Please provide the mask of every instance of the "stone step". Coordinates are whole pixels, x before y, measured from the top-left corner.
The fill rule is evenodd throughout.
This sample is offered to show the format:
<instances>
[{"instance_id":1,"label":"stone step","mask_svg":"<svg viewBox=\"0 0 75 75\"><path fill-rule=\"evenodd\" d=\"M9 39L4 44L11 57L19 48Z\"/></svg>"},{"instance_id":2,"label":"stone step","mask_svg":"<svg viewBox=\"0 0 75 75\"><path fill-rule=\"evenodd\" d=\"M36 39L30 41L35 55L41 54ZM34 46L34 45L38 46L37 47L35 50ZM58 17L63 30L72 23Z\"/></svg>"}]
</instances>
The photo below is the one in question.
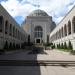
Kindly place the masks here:
<instances>
[{"instance_id":1,"label":"stone step","mask_svg":"<svg viewBox=\"0 0 75 75\"><path fill-rule=\"evenodd\" d=\"M65 67L70 66L74 66L75 68L75 61L52 61L38 60L39 61L35 60L0 60L0 66L61 66Z\"/></svg>"}]
</instances>

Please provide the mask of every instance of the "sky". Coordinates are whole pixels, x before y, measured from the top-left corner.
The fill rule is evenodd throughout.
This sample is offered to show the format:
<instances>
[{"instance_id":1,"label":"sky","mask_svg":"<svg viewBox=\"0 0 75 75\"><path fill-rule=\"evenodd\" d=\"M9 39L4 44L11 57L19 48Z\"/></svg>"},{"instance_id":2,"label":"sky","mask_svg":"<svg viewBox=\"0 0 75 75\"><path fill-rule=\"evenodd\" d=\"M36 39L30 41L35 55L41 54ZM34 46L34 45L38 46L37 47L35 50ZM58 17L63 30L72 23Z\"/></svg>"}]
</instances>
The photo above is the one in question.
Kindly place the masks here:
<instances>
[{"instance_id":1,"label":"sky","mask_svg":"<svg viewBox=\"0 0 75 75\"><path fill-rule=\"evenodd\" d=\"M72 8L75 4L75 0L0 0L1 5L5 8L8 12L17 22L18 24L19 22L20 26L25 19L27 15L28 16L32 11L39 9L43 10L50 16L52 16L53 22L54 20L57 25L63 18Z\"/></svg>"}]
</instances>

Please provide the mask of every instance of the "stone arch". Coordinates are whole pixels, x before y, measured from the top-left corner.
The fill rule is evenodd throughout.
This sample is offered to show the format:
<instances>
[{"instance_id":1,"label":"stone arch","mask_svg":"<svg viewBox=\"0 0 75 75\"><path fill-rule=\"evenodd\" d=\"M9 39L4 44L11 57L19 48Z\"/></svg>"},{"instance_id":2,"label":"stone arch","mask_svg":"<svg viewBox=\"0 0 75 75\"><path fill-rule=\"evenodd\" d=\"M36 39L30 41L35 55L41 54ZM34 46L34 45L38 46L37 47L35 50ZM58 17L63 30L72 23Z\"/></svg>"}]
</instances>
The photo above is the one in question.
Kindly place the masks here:
<instances>
[{"instance_id":1,"label":"stone arch","mask_svg":"<svg viewBox=\"0 0 75 75\"><path fill-rule=\"evenodd\" d=\"M5 24L5 34L8 34L8 21L6 19Z\"/></svg>"},{"instance_id":2,"label":"stone arch","mask_svg":"<svg viewBox=\"0 0 75 75\"><path fill-rule=\"evenodd\" d=\"M63 37L63 26L61 30L62 34L61 33L62 36L60 37Z\"/></svg>"},{"instance_id":3,"label":"stone arch","mask_svg":"<svg viewBox=\"0 0 75 75\"><path fill-rule=\"evenodd\" d=\"M67 36L67 27L65 23L64 28L64 36Z\"/></svg>"},{"instance_id":4,"label":"stone arch","mask_svg":"<svg viewBox=\"0 0 75 75\"><path fill-rule=\"evenodd\" d=\"M68 24L68 34L71 34L71 21L69 19Z\"/></svg>"},{"instance_id":5,"label":"stone arch","mask_svg":"<svg viewBox=\"0 0 75 75\"><path fill-rule=\"evenodd\" d=\"M72 28L73 26L72 30L73 28L73 33L75 33L75 15L72 20Z\"/></svg>"},{"instance_id":6,"label":"stone arch","mask_svg":"<svg viewBox=\"0 0 75 75\"><path fill-rule=\"evenodd\" d=\"M10 24L9 31L10 35L12 35L12 24Z\"/></svg>"},{"instance_id":7,"label":"stone arch","mask_svg":"<svg viewBox=\"0 0 75 75\"><path fill-rule=\"evenodd\" d=\"M0 16L0 32L2 32L3 28L4 27L2 27L4 23L3 24L4 21L3 16Z\"/></svg>"},{"instance_id":8,"label":"stone arch","mask_svg":"<svg viewBox=\"0 0 75 75\"><path fill-rule=\"evenodd\" d=\"M13 38L15 35L15 27L13 25Z\"/></svg>"},{"instance_id":9,"label":"stone arch","mask_svg":"<svg viewBox=\"0 0 75 75\"><path fill-rule=\"evenodd\" d=\"M43 30L41 26L36 26L34 30L35 32L35 37L43 37Z\"/></svg>"}]
</instances>

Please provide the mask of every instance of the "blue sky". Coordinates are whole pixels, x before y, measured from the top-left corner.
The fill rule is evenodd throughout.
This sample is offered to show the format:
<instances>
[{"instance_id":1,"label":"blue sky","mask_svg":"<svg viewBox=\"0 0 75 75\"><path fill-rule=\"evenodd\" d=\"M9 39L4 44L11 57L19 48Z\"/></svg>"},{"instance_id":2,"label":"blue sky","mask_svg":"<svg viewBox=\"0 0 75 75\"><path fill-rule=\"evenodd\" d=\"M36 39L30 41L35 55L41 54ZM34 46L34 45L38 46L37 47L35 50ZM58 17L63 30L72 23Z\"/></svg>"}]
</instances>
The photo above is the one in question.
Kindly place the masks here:
<instances>
[{"instance_id":1,"label":"blue sky","mask_svg":"<svg viewBox=\"0 0 75 75\"><path fill-rule=\"evenodd\" d=\"M75 4L75 0L0 0L0 2L4 8L8 11L11 16L20 24L24 21L27 15L28 15L33 11L37 9L40 9L45 11L45 13L46 11L48 15L52 16L53 20L57 23L59 23L66 14L66 12L67 14L69 10L70 11Z\"/></svg>"}]
</instances>

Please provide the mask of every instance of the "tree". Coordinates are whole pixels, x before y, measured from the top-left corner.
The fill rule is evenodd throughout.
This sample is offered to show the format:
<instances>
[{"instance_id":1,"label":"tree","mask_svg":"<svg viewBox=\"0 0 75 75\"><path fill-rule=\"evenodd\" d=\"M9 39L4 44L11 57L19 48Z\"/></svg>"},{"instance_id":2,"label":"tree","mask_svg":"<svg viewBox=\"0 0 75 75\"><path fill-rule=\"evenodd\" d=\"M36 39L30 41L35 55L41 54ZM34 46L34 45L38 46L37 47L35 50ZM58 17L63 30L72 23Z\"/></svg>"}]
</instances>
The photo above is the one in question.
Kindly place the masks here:
<instances>
[{"instance_id":1,"label":"tree","mask_svg":"<svg viewBox=\"0 0 75 75\"><path fill-rule=\"evenodd\" d=\"M10 49L12 49L12 43L10 43L9 48Z\"/></svg>"},{"instance_id":2,"label":"tree","mask_svg":"<svg viewBox=\"0 0 75 75\"><path fill-rule=\"evenodd\" d=\"M49 44L49 35L47 35L47 44Z\"/></svg>"},{"instance_id":3,"label":"tree","mask_svg":"<svg viewBox=\"0 0 75 75\"><path fill-rule=\"evenodd\" d=\"M59 46L57 43L57 48L58 50Z\"/></svg>"},{"instance_id":4,"label":"tree","mask_svg":"<svg viewBox=\"0 0 75 75\"><path fill-rule=\"evenodd\" d=\"M63 43L61 43L61 49L65 48L64 47Z\"/></svg>"},{"instance_id":5,"label":"tree","mask_svg":"<svg viewBox=\"0 0 75 75\"><path fill-rule=\"evenodd\" d=\"M6 40L4 47L4 49L8 49L9 48L8 43Z\"/></svg>"},{"instance_id":6,"label":"tree","mask_svg":"<svg viewBox=\"0 0 75 75\"><path fill-rule=\"evenodd\" d=\"M55 49L55 44L53 46Z\"/></svg>"},{"instance_id":7,"label":"tree","mask_svg":"<svg viewBox=\"0 0 75 75\"><path fill-rule=\"evenodd\" d=\"M15 43L13 43L13 49L15 49Z\"/></svg>"},{"instance_id":8,"label":"tree","mask_svg":"<svg viewBox=\"0 0 75 75\"><path fill-rule=\"evenodd\" d=\"M30 35L28 35L28 44L30 44Z\"/></svg>"},{"instance_id":9,"label":"tree","mask_svg":"<svg viewBox=\"0 0 75 75\"><path fill-rule=\"evenodd\" d=\"M59 42L58 47L60 50L60 44Z\"/></svg>"},{"instance_id":10,"label":"tree","mask_svg":"<svg viewBox=\"0 0 75 75\"><path fill-rule=\"evenodd\" d=\"M64 44L64 49L67 49L67 45L65 41Z\"/></svg>"},{"instance_id":11,"label":"tree","mask_svg":"<svg viewBox=\"0 0 75 75\"><path fill-rule=\"evenodd\" d=\"M71 49L72 51L73 48L70 40L68 44L68 49Z\"/></svg>"}]
</instances>

